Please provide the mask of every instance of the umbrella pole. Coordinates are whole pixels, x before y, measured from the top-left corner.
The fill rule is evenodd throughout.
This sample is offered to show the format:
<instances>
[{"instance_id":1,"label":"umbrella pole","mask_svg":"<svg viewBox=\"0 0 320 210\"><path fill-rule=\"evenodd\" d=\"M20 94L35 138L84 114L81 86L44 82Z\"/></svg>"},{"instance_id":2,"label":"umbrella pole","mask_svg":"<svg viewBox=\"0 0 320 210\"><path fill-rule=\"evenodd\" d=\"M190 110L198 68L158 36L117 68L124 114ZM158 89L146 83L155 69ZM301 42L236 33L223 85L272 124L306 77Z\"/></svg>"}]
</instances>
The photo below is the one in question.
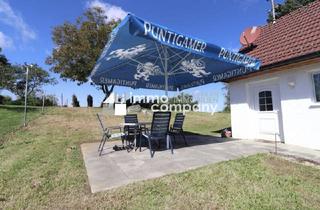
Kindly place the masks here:
<instances>
[{"instance_id":1,"label":"umbrella pole","mask_svg":"<svg viewBox=\"0 0 320 210\"><path fill-rule=\"evenodd\" d=\"M164 46L164 69L165 85L165 93L168 98L168 54L166 46Z\"/></svg>"}]
</instances>

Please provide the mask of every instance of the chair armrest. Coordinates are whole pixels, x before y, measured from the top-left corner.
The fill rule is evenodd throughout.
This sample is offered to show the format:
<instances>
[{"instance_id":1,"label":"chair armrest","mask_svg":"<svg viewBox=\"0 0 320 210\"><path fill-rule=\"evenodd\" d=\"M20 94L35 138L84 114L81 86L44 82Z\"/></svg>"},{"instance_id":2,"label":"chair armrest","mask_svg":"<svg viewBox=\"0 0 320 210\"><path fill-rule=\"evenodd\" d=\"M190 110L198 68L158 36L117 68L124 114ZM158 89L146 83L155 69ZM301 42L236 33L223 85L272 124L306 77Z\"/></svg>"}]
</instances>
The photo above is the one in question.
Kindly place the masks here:
<instances>
[{"instance_id":1,"label":"chair armrest","mask_svg":"<svg viewBox=\"0 0 320 210\"><path fill-rule=\"evenodd\" d=\"M120 126L109 126L111 127L107 127L106 130L110 130L111 131L115 130L119 130L121 134L123 132L122 129L122 127Z\"/></svg>"},{"instance_id":2,"label":"chair armrest","mask_svg":"<svg viewBox=\"0 0 320 210\"><path fill-rule=\"evenodd\" d=\"M107 128L111 129L115 129L113 130L117 129L121 129L121 126L110 126Z\"/></svg>"}]
</instances>

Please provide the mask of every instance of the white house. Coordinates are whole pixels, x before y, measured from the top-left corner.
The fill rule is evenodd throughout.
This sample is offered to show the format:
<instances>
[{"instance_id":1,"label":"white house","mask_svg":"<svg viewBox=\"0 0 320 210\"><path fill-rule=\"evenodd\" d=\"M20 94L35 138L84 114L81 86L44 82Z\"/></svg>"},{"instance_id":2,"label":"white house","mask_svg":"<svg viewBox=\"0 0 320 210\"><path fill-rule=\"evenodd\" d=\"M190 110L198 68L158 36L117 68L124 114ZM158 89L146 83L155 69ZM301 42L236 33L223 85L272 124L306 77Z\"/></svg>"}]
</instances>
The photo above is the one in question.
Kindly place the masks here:
<instances>
[{"instance_id":1,"label":"white house","mask_svg":"<svg viewBox=\"0 0 320 210\"><path fill-rule=\"evenodd\" d=\"M274 140L276 133L276 138L284 143L298 145L315 149L320 149L320 2L319 0L292 12L280 18L275 22L261 27L261 33L251 46L242 46L240 52L253 56L261 60L262 63L261 70L248 75L228 80L230 87L231 115L233 137L247 139L257 139Z\"/></svg>"}]
</instances>

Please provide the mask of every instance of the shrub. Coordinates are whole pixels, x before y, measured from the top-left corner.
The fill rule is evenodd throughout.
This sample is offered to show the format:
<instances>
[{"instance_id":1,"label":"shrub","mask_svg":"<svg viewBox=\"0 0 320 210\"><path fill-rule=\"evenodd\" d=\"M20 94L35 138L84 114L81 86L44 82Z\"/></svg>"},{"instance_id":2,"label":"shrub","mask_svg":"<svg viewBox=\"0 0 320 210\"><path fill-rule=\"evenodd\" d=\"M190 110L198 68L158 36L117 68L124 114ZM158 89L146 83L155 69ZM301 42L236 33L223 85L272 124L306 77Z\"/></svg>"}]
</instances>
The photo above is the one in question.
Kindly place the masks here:
<instances>
[{"instance_id":1,"label":"shrub","mask_svg":"<svg viewBox=\"0 0 320 210\"><path fill-rule=\"evenodd\" d=\"M93 107L93 97L90 95L88 95L87 98L87 106L89 107Z\"/></svg>"},{"instance_id":2,"label":"shrub","mask_svg":"<svg viewBox=\"0 0 320 210\"><path fill-rule=\"evenodd\" d=\"M43 100L42 96L37 96L33 94L29 95L31 96L28 96L27 101L28 106L42 106L43 102ZM57 106L58 102L57 102L58 100L56 96L54 95L46 95L45 98L44 102L44 106ZM13 100L6 100L8 101L3 104L7 105L24 105L24 102L25 104L24 98L18 98L18 99L11 101Z\"/></svg>"},{"instance_id":3,"label":"shrub","mask_svg":"<svg viewBox=\"0 0 320 210\"><path fill-rule=\"evenodd\" d=\"M11 103L12 101L11 97L10 96L6 96L0 95L0 104L7 105Z\"/></svg>"},{"instance_id":4,"label":"shrub","mask_svg":"<svg viewBox=\"0 0 320 210\"><path fill-rule=\"evenodd\" d=\"M77 95L72 95L72 106L75 107L80 107L79 101L78 100L76 96Z\"/></svg>"}]
</instances>

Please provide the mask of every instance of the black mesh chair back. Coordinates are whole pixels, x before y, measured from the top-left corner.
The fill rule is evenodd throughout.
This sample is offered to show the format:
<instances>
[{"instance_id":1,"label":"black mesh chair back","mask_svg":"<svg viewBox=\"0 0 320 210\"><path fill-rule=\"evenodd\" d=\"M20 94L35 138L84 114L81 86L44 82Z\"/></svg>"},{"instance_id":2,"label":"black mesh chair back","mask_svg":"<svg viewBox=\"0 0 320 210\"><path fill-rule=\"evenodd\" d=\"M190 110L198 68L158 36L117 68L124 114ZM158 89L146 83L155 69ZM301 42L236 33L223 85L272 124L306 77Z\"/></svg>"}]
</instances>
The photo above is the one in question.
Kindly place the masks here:
<instances>
[{"instance_id":1,"label":"black mesh chair back","mask_svg":"<svg viewBox=\"0 0 320 210\"><path fill-rule=\"evenodd\" d=\"M128 114L124 116L124 122L127 123L138 123L138 119L137 114ZM134 132L136 128L136 126L125 126L125 130L129 132L130 133Z\"/></svg>"},{"instance_id":2,"label":"black mesh chair back","mask_svg":"<svg viewBox=\"0 0 320 210\"><path fill-rule=\"evenodd\" d=\"M150 133L152 137L162 138L166 138L167 133L168 135L170 120L171 116L171 112L154 112L153 115L152 123Z\"/></svg>"},{"instance_id":3,"label":"black mesh chair back","mask_svg":"<svg viewBox=\"0 0 320 210\"><path fill-rule=\"evenodd\" d=\"M137 114L128 114L124 116L124 119L125 123L138 123L138 119Z\"/></svg>"},{"instance_id":4,"label":"black mesh chair back","mask_svg":"<svg viewBox=\"0 0 320 210\"><path fill-rule=\"evenodd\" d=\"M185 117L183 114L184 113L177 113L175 117L174 123L172 127L172 128L176 130L182 130Z\"/></svg>"}]
</instances>

